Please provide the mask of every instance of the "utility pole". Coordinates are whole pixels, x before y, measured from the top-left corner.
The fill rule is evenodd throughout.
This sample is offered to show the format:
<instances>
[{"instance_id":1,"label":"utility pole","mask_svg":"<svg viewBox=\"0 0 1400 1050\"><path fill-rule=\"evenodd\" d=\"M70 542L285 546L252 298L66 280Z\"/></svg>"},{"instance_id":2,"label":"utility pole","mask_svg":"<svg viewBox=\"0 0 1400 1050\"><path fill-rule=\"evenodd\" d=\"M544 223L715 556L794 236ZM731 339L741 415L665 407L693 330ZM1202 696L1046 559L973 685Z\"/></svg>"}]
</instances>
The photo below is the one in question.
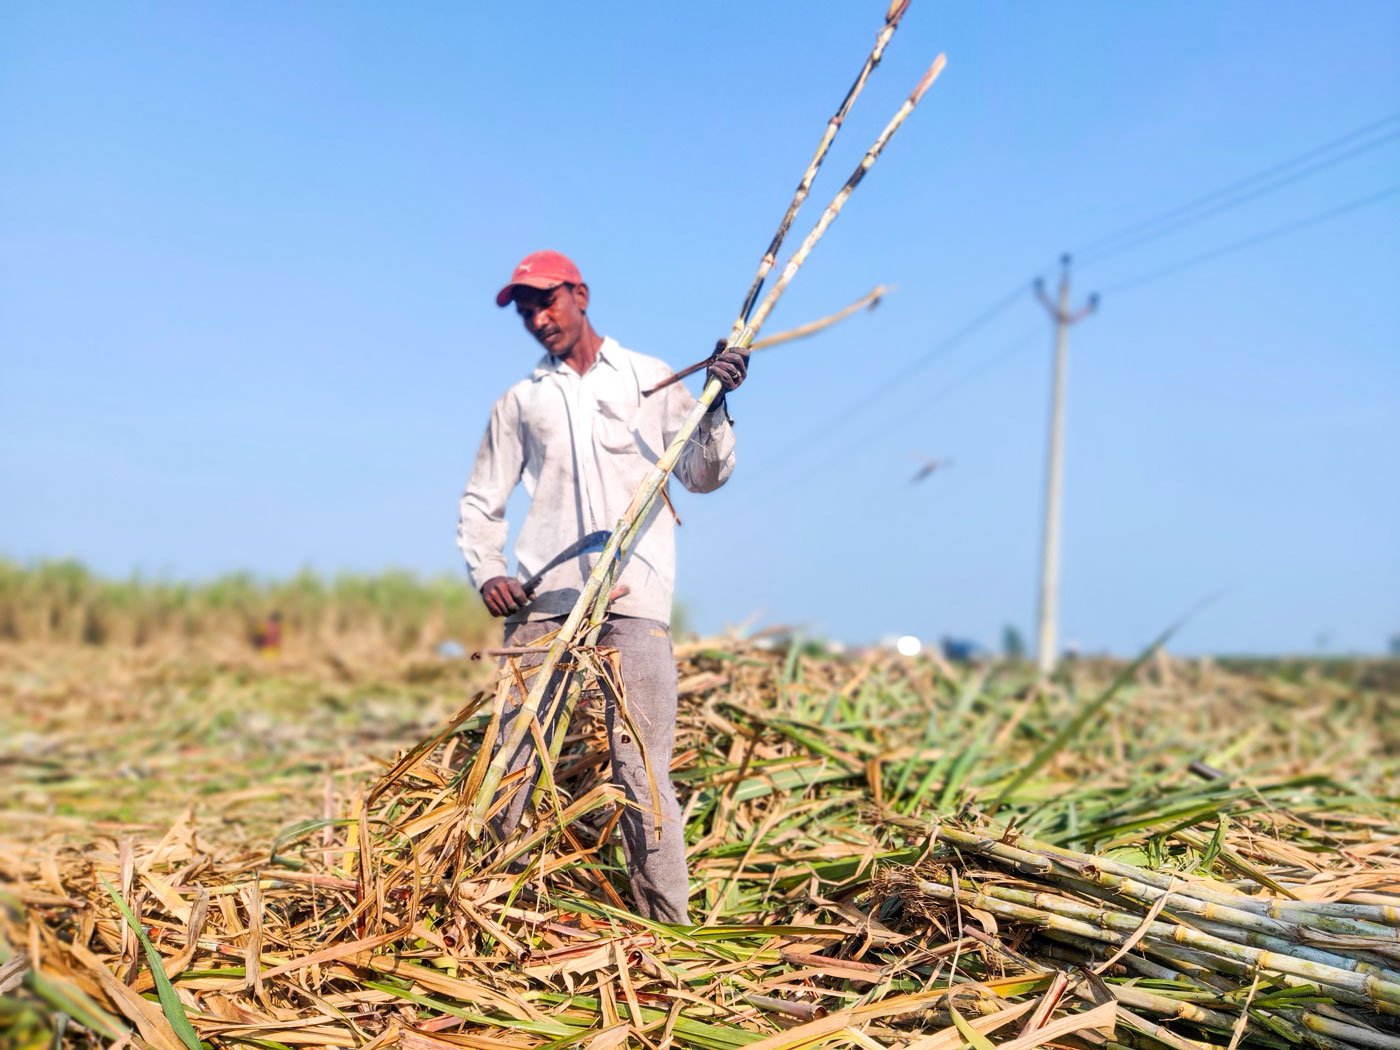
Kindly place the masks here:
<instances>
[{"instance_id":1,"label":"utility pole","mask_svg":"<svg viewBox=\"0 0 1400 1050\"><path fill-rule=\"evenodd\" d=\"M1067 370L1068 334L1070 327L1094 312L1098 303L1098 295L1090 295L1085 306L1076 311L1070 311L1070 256L1062 255L1058 303L1052 303L1041 279L1037 279L1034 286L1037 297L1055 322L1055 344L1046 490L1046 502L1042 554L1037 641L1037 668L1043 676L1054 671L1057 656L1060 528L1065 384Z\"/></svg>"}]
</instances>

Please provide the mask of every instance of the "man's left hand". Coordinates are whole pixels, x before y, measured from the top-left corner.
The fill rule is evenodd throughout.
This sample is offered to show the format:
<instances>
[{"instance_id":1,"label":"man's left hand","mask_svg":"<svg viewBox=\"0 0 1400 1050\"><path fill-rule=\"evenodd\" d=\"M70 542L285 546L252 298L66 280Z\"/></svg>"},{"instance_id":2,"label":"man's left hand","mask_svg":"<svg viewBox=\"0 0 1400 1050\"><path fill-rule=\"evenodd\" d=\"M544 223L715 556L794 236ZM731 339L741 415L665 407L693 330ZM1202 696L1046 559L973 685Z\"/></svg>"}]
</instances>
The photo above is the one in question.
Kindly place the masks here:
<instances>
[{"instance_id":1,"label":"man's left hand","mask_svg":"<svg viewBox=\"0 0 1400 1050\"><path fill-rule=\"evenodd\" d=\"M746 378L749 356L748 351L736 346L727 346L723 340L717 343L715 355L707 369L706 380L715 379L720 382L722 393L726 394L738 388Z\"/></svg>"}]
</instances>

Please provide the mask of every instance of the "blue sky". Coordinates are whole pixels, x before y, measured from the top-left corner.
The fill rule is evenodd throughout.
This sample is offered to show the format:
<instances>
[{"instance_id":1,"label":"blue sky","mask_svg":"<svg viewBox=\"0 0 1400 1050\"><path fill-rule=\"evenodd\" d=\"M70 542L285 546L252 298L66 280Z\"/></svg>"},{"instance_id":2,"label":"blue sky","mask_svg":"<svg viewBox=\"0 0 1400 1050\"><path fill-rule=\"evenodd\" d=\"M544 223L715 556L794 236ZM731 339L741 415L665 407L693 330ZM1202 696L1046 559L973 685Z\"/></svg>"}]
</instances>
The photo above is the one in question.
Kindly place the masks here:
<instances>
[{"instance_id":1,"label":"blue sky","mask_svg":"<svg viewBox=\"0 0 1400 1050\"><path fill-rule=\"evenodd\" d=\"M593 289L592 315L607 335L681 365L701 356L726 328L817 138L875 36L885 4L861 3L510 5L8 3L0 11L0 552L12 557L74 556L107 573L199 578L244 567L265 575L389 567L459 574L454 511L492 400L534 363L534 345L491 297L520 254L546 246L573 254ZM1028 287L1058 256L1400 111L1400 7L1388 2L941 5L915 0L795 227L803 233L932 57L945 50L949 67L830 231L772 320L770 333L833 310L881 282L900 286L881 307L815 339L756 356L750 382L735 400L740 467L721 493L682 499L680 595L697 627L782 622L857 642L895 633L997 640L1005 623L1032 635L1052 334ZM1130 652L1206 594L1224 593L1177 636L1181 651L1379 650L1400 626L1400 412L1400 195L1132 287L1136 278L1400 184L1400 140L1392 138L1307 177L1122 253L1075 266L1076 296L1102 289L1102 311L1072 332L1063 561L1063 635L1087 648ZM964 341L943 350L945 339L1019 287L1025 292ZM954 466L911 488L918 454L954 458Z\"/></svg>"}]
</instances>

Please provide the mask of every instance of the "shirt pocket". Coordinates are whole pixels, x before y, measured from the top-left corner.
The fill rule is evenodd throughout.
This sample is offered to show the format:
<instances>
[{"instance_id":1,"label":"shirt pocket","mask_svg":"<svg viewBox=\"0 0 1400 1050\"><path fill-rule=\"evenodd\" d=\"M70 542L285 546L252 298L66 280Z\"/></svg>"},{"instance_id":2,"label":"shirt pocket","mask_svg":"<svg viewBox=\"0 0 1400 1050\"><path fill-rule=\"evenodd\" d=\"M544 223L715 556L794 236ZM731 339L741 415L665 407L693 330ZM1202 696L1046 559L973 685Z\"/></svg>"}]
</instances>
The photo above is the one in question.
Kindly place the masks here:
<instances>
[{"instance_id":1,"label":"shirt pocket","mask_svg":"<svg viewBox=\"0 0 1400 1050\"><path fill-rule=\"evenodd\" d=\"M629 403L597 400L598 412L594 421L595 439L602 448L613 454L639 455L638 439L633 425L638 409L636 405Z\"/></svg>"}]
</instances>

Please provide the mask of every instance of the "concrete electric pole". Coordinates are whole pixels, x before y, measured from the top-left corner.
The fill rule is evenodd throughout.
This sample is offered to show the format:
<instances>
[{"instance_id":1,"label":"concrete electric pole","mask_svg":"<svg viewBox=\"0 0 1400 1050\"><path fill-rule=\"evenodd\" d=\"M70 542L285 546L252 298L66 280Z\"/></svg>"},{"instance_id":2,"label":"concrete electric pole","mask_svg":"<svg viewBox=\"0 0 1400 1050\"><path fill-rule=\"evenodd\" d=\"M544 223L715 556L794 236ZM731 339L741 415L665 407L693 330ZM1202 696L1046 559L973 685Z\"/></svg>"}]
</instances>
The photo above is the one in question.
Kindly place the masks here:
<instances>
[{"instance_id":1,"label":"concrete electric pole","mask_svg":"<svg viewBox=\"0 0 1400 1050\"><path fill-rule=\"evenodd\" d=\"M1037 641L1037 668L1043 676L1054 671L1057 657L1060 528L1065 387L1069 328L1093 312L1097 308L1098 297L1092 294L1085 305L1076 311L1070 311L1070 257L1061 256L1061 275L1057 303L1052 303L1040 278L1034 285L1036 295L1055 321L1055 346L1046 490L1046 502L1042 554Z\"/></svg>"}]
</instances>

